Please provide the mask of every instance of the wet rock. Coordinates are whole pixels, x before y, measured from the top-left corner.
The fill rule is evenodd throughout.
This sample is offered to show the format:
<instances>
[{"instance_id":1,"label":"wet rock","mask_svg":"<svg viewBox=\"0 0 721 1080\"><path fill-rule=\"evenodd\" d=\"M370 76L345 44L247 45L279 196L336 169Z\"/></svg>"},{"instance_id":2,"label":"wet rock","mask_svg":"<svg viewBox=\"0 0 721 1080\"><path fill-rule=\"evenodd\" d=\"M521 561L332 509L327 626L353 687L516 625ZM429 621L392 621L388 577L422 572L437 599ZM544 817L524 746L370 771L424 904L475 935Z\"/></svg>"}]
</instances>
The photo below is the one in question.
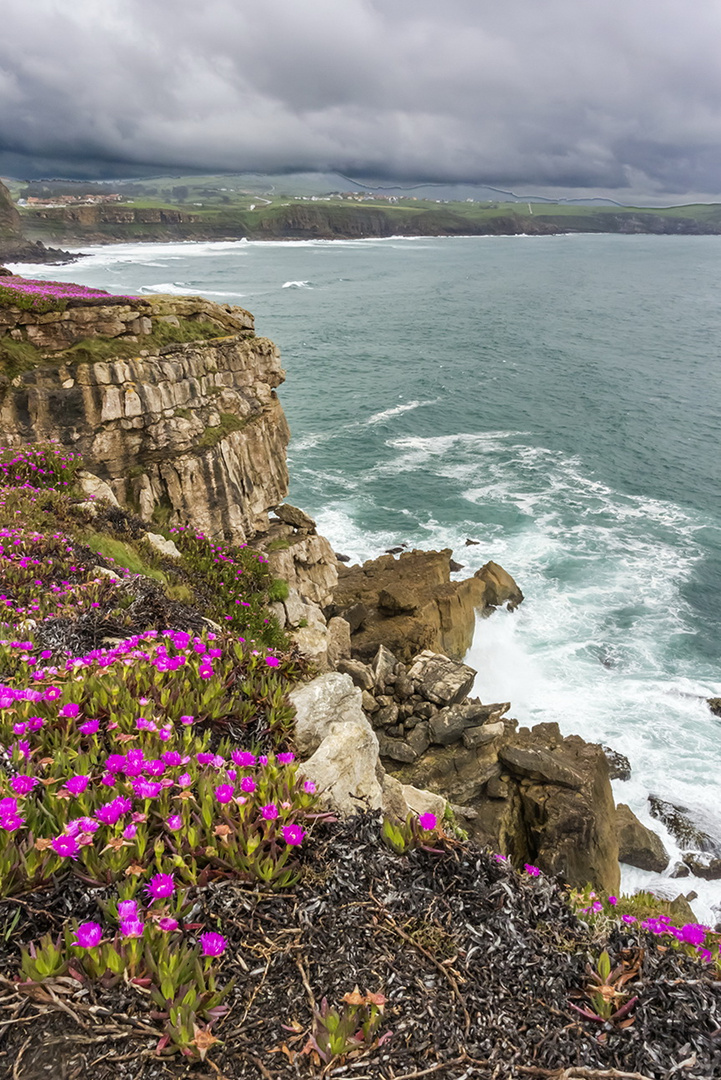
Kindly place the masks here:
<instances>
[{"instance_id":1,"label":"wet rock","mask_svg":"<svg viewBox=\"0 0 721 1080\"><path fill-rule=\"evenodd\" d=\"M621 862L644 870L660 873L669 865L670 857L659 837L649 829L643 825L626 804L618 804L616 810L616 824L619 846L619 858Z\"/></svg>"},{"instance_id":2,"label":"wet rock","mask_svg":"<svg viewBox=\"0 0 721 1080\"><path fill-rule=\"evenodd\" d=\"M692 874L705 880L716 880L721 879L721 858L715 856L708 853L688 853L683 856L683 862L690 870Z\"/></svg>"},{"instance_id":3,"label":"wet rock","mask_svg":"<svg viewBox=\"0 0 721 1080\"><path fill-rule=\"evenodd\" d=\"M673 879L684 878L688 877L690 874L690 868L681 862L677 862L668 876Z\"/></svg>"},{"instance_id":4,"label":"wet rock","mask_svg":"<svg viewBox=\"0 0 721 1080\"><path fill-rule=\"evenodd\" d=\"M348 563L351 561L351 557L337 552L334 552L336 559L340 562L344 563Z\"/></svg>"},{"instance_id":5,"label":"wet rock","mask_svg":"<svg viewBox=\"0 0 721 1080\"><path fill-rule=\"evenodd\" d=\"M503 800L508 799L510 792L510 785L499 778L491 778L486 787L486 793L489 799Z\"/></svg>"},{"instance_id":6,"label":"wet rock","mask_svg":"<svg viewBox=\"0 0 721 1080\"><path fill-rule=\"evenodd\" d=\"M500 566L492 561L485 564L474 576L484 582L486 589L486 604L496 607L506 605L511 612L523 601L523 594L511 576Z\"/></svg>"},{"instance_id":7,"label":"wet rock","mask_svg":"<svg viewBox=\"0 0 721 1080\"><path fill-rule=\"evenodd\" d=\"M459 572L464 568L464 564L461 564L452 559L450 561L450 570L452 573Z\"/></svg>"},{"instance_id":8,"label":"wet rock","mask_svg":"<svg viewBox=\"0 0 721 1080\"><path fill-rule=\"evenodd\" d=\"M626 756L608 746L602 745L602 749L609 765L609 773L611 780L617 779L623 781L629 780L632 772L630 762Z\"/></svg>"},{"instance_id":9,"label":"wet rock","mask_svg":"<svg viewBox=\"0 0 721 1080\"><path fill-rule=\"evenodd\" d=\"M290 504L285 503L278 506L273 511L275 515L279 520L296 528L305 530L309 532L314 532L316 528L316 523L312 518L300 509L295 507Z\"/></svg>"},{"instance_id":10,"label":"wet rock","mask_svg":"<svg viewBox=\"0 0 721 1080\"><path fill-rule=\"evenodd\" d=\"M480 542L469 538L468 537L465 541L465 546L479 546Z\"/></svg>"},{"instance_id":11,"label":"wet rock","mask_svg":"<svg viewBox=\"0 0 721 1080\"><path fill-rule=\"evenodd\" d=\"M721 697L707 699L707 703L711 712L716 716L721 717Z\"/></svg>"},{"instance_id":12,"label":"wet rock","mask_svg":"<svg viewBox=\"0 0 721 1080\"><path fill-rule=\"evenodd\" d=\"M473 668L442 655L424 651L417 656L407 674L416 684L421 695L427 700L437 705L448 706L459 703L465 698L475 679L476 672Z\"/></svg>"},{"instance_id":13,"label":"wet rock","mask_svg":"<svg viewBox=\"0 0 721 1080\"><path fill-rule=\"evenodd\" d=\"M651 815L661 821L674 837L681 848L685 850L692 849L721 855L721 842L704 828L705 822L699 821L702 812L664 800L652 793L649 797Z\"/></svg>"}]
</instances>

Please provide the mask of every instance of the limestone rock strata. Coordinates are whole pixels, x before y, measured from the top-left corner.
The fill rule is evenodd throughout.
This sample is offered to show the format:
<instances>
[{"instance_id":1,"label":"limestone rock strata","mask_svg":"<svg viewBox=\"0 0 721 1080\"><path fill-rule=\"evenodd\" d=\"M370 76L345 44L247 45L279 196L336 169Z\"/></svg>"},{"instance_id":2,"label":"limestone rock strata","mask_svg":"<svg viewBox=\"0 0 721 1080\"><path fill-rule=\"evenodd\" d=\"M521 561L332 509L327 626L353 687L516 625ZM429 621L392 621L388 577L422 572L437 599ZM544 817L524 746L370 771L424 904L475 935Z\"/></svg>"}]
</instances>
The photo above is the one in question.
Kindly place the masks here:
<instances>
[{"instance_id":1,"label":"limestone rock strata","mask_svg":"<svg viewBox=\"0 0 721 1080\"><path fill-rule=\"evenodd\" d=\"M18 377L6 388L0 407L0 424L7 442L56 440L80 453L89 470L109 485L120 503L161 524L187 524L213 535L243 541L268 528L268 511L283 501L288 485L286 457L289 429L274 389L284 380L278 349L269 340L252 336L252 317L241 309L224 308L195 298L160 298L151 305L154 319L213 320L225 333L207 340L166 346L151 354L92 363L80 361L64 362L61 356ZM83 335L102 325L105 337L118 329L107 322L117 317L126 337L121 307L89 306L60 313L82 318ZM38 324L42 327L67 326L67 322Z\"/></svg>"},{"instance_id":2,"label":"limestone rock strata","mask_svg":"<svg viewBox=\"0 0 721 1080\"><path fill-rule=\"evenodd\" d=\"M346 616L352 626L352 653L361 660L370 660L381 644L386 645L398 659L406 661L426 648L458 659L463 656L472 642L476 613L505 604L514 607L523 600L522 593L511 577L495 563L488 563L472 577L462 581L451 581L451 549L438 552L419 551L403 552L397 559L388 554L359 566L338 565L339 581L333 595L332 614Z\"/></svg>"}]
</instances>

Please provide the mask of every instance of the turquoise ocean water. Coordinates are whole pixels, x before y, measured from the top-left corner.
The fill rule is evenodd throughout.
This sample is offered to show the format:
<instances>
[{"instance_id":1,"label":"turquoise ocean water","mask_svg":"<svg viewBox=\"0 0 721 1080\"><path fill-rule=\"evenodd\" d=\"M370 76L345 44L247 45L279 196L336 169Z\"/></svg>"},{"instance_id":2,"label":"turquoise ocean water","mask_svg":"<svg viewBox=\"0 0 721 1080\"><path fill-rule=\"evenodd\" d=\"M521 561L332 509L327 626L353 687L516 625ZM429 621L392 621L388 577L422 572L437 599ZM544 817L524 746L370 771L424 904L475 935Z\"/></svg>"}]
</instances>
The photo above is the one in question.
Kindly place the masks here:
<instances>
[{"instance_id":1,"label":"turquoise ocean water","mask_svg":"<svg viewBox=\"0 0 721 1080\"><path fill-rule=\"evenodd\" d=\"M721 690L721 237L563 236L253 243L124 245L90 249L91 256L69 267L17 267L29 276L78 281L119 292L196 294L245 306L255 314L257 330L280 344L288 377L280 393L292 430L290 500L310 512L338 551L363 560L393 545L452 548L466 575L492 557L512 573L527 596L520 610L480 621L468 660L479 672L476 690L484 700L511 700L520 722L558 721L563 731L608 743L631 758L633 780L615 784L615 793L660 833L675 856L674 841L647 813L649 791L692 808L721 840L721 725L703 701ZM720 919L721 884L686 879L677 886L698 889L697 914ZM629 870L627 887L659 881L650 875Z\"/></svg>"}]
</instances>

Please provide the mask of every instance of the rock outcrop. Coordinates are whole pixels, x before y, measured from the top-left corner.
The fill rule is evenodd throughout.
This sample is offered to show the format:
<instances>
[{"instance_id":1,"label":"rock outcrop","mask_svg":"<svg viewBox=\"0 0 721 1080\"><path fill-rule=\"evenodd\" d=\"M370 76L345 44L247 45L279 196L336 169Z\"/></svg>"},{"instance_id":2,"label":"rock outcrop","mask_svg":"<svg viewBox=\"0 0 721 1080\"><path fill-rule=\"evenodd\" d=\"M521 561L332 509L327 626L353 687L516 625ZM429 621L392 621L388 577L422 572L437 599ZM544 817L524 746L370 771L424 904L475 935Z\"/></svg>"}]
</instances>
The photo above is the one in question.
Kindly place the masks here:
<instances>
[{"instance_id":1,"label":"rock outcrop","mask_svg":"<svg viewBox=\"0 0 721 1080\"><path fill-rule=\"evenodd\" d=\"M24 234L23 222L7 188L0 180L0 262L32 262L43 263L61 261L71 261L74 257L68 253L54 248L46 248L42 242L27 240Z\"/></svg>"},{"instance_id":2,"label":"rock outcrop","mask_svg":"<svg viewBox=\"0 0 721 1080\"><path fill-rule=\"evenodd\" d=\"M476 673L466 665L425 650L408 665L398 660L382 646L369 666L355 659L340 662L340 669L352 679L378 739L382 764L397 781L447 797L464 829L477 841L511 857L518 866L530 862L576 886L591 883L613 893L620 884L615 810L604 749L574 736L564 738L555 724L537 725L532 731L516 729L516 721L506 718L509 703L486 704L466 697Z\"/></svg>"},{"instance_id":3,"label":"rock outcrop","mask_svg":"<svg viewBox=\"0 0 721 1080\"><path fill-rule=\"evenodd\" d=\"M353 655L366 662L372 658L382 643L396 656L405 662L425 648L460 659L472 642L476 613L506 604L513 608L523 600L522 593L511 577L495 563L488 563L472 577L463 581L451 581L451 549L445 549L439 552L415 551L401 553L398 558L388 554L359 566L338 564L338 584L333 594L332 614L346 617L351 625Z\"/></svg>"},{"instance_id":4,"label":"rock outcrop","mask_svg":"<svg viewBox=\"0 0 721 1080\"><path fill-rule=\"evenodd\" d=\"M162 525L190 525L210 534L243 541L268 528L268 510L282 502L287 490L286 448L290 432L274 389L285 379L277 348L267 339L254 337L252 316L242 309L217 305L200 298L163 297L124 303L77 305L42 315L5 307L0 312L0 331L12 340L33 343L48 359L15 378L5 391L0 408L0 422L7 442L55 440L81 453L89 469L108 484L121 504ZM200 326L209 337L160 347L148 346L161 326ZM91 362L64 351L76 342L102 336L108 359ZM111 358L114 341L122 358ZM137 355L126 355L137 346Z\"/></svg>"},{"instance_id":5,"label":"rock outcrop","mask_svg":"<svg viewBox=\"0 0 721 1080\"><path fill-rule=\"evenodd\" d=\"M659 837L640 822L627 805L621 803L616 806L616 823L619 845L619 858L621 862L648 871L662 873L668 866L670 857Z\"/></svg>"}]
</instances>

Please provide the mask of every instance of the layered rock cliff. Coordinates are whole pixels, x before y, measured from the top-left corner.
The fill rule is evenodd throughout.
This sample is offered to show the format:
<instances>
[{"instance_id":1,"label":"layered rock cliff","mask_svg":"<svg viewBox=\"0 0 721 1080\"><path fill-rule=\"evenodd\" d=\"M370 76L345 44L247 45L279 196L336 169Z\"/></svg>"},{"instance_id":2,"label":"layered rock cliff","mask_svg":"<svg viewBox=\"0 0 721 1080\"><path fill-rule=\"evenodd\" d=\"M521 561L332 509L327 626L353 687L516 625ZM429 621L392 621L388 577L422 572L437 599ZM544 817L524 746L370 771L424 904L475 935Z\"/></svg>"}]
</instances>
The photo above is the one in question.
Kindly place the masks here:
<instances>
[{"instance_id":1,"label":"layered rock cliff","mask_svg":"<svg viewBox=\"0 0 721 1080\"><path fill-rule=\"evenodd\" d=\"M224 308L200 299L160 298L154 300L74 306L40 315L9 306L0 311L0 332L19 345L33 345L39 354L36 363L6 384L0 410L0 423L6 440L12 443L55 440L80 452L88 468L106 481L120 502L137 510L146 519L165 524L191 524L212 534L243 541L267 525L268 510L284 500L288 482L285 458L289 432L275 389L284 379L277 348L269 340L254 336L252 317L241 309ZM160 327L182 331L184 325L206 331L205 339L152 346ZM95 338L102 338L104 360L90 361Z\"/></svg>"},{"instance_id":2,"label":"layered rock cliff","mask_svg":"<svg viewBox=\"0 0 721 1080\"><path fill-rule=\"evenodd\" d=\"M66 261L70 258L67 252L45 247L41 241L31 241L26 238L21 217L6 186L0 180L0 263L16 261L37 262Z\"/></svg>"}]
</instances>

